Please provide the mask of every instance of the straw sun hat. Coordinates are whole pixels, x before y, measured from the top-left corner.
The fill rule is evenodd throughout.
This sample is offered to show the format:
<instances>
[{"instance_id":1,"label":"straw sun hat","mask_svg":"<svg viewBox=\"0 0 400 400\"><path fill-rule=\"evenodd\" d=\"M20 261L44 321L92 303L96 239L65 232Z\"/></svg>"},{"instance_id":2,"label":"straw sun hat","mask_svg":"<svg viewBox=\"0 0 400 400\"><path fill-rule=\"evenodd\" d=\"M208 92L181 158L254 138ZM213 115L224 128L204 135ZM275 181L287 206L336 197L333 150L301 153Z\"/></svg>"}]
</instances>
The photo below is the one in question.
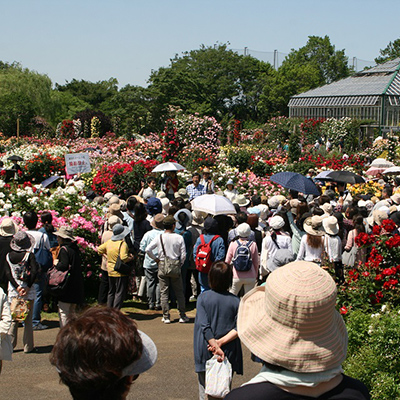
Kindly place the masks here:
<instances>
[{"instance_id":1,"label":"straw sun hat","mask_svg":"<svg viewBox=\"0 0 400 400\"><path fill-rule=\"evenodd\" d=\"M304 231L311 235L316 236L323 236L324 234L323 226L322 221L323 223L323 218L320 216L314 215L314 216L306 218L303 224Z\"/></svg>"},{"instance_id":2,"label":"straw sun hat","mask_svg":"<svg viewBox=\"0 0 400 400\"><path fill-rule=\"evenodd\" d=\"M327 272L314 263L303 261L296 261L279 268L270 274L265 286L255 288L244 296L239 306L238 319L238 331L240 339L249 349L252 353L266 362L283 367L291 371L305 373L322 372L340 366L346 357L348 340L346 328L342 318L335 308L336 298L336 286L334 281Z\"/></svg>"}]
</instances>

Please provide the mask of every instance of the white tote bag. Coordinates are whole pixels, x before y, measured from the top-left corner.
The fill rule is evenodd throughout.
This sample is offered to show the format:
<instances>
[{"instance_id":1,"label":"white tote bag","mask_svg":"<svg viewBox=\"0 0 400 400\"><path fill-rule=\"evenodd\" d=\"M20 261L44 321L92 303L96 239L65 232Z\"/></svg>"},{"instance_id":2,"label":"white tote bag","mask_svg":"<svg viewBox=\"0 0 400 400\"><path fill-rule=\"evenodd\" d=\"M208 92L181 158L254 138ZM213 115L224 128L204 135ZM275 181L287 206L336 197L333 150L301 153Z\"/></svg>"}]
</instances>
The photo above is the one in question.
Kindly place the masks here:
<instances>
[{"instance_id":1,"label":"white tote bag","mask_svg":"<svg viewBox=\"0 0 400 400\"><path fill-rule=\"evenodd\" d=\"M205 393L210 396L218 398L224 398L230 391L231 384L232 378L232 367L226 356L222 362L218 362L218 356L214 355L213 357L206 362L206 380Z\"/></svg>"},{"instance_id":2,"label":"white tote bag","mask_svg":"<svg viewBox=\"0 0 400 400\"><path fill-rule=\"evenodd\" d=\"M358 249L357 245L353 245L353 246L350 251L344 251L342 255L342 262L344 266L353 267L354 267Z\"/></svg>"}]
</instances>

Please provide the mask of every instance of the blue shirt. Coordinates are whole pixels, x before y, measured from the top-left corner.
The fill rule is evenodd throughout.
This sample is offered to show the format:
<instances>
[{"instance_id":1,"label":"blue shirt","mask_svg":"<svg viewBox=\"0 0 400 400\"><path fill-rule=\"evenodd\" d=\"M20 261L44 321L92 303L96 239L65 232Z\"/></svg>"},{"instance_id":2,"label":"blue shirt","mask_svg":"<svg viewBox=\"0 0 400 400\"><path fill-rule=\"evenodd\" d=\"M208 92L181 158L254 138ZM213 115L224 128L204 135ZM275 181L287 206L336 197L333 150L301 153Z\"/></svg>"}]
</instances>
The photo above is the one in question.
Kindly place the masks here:
<instances>
[{"instance_id":1,"label":"blue shirt","mask_svg":"<svg viewBox=\"0 0 400 400\"><path fill-rule=\"evenodd\" d=\"M191 184L186 187L186 190L189 196L189 199L190 201L199 196L206 194L207 191L205 186L204 186L200 184L197 187L193 184Z\"/></svg>"},{"instance_id":2,"label":"blue shirt","mask_svg":"<svg viewBox=\"0 0 400 400\"><path fill-rule=\"evenodd\" d=\"M157 229L153 229L151 230L146 232L143 237L140 243L140 250L144 252L149 244L153 241L154 238L158 236L164 232L165 231ZM143 267L147 269L157 269L158 267L157 263L146 254L144 260ZM158 252L157 247L153 252L153 253L157 258L158 256Z\"/></svg>"},{"instance_id":3,"label":"blue shirt","mask_svg":"<svg viewBox=\"0 0 400 400\"><path fill-rule=\"evenodd\" d=\"M218 339L224 336L233 329L236 329L237 314L240 301L238 297L228 292L219 293L212 290L204 292L197 298L197 310L194 327L194 348L195 370L197 372L205 371L205 362L212 357L212 353L207 350L208 340L213 338ZM241 345L238 338L221 347L232 366L232 370L239 374L243 374L243 361Z\"/></svg>"},{"instance_id":4,"label":"blue shirt","mask_svg":"<svg viewBox=\"0 0 400 400\"><path fill-rule=\"evenodd\" d=\"M216 261L225 260L226 251L225 248L224 242L221 236L217 238L211 243L212 261ZM193 256L194 260L196 259L196 255L198 246L201 244L201 238L199 237L196 241L195 245L193 249ZM211 240L215 235L209 234L204 234L204 239L205 243L209 243Z\"/></svg>"}]
</instances>

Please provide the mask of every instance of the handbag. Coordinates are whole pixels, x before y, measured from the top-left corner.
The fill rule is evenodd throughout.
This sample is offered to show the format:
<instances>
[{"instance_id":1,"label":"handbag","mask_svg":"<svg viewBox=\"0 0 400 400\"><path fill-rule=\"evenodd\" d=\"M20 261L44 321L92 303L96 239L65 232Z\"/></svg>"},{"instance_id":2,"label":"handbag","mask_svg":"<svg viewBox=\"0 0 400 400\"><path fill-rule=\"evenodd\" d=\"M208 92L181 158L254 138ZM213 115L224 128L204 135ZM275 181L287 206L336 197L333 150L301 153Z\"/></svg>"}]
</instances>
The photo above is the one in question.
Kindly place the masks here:
<instances>
[{"instance_id":1,"label":"handbag","mask_svg":"<svg viewBox=\"0 0 400 400\"><path fill-rule=\"evenodd\" d=\"M119 248L117 260L114 267L114 271L115 271L123 275L130 275L132 271L134 266L131 264L126 263L122 262L120 255L120 250L123 242L121 241Z\"/></svg>"},{"instance_id":2,"label":"handbag","mask_svg":"<svg viewBox=\"0 0 400 400\"><path fill-rule=\"evenodd\" d=\"M357 245L353 245L350 251L344 251L342 255L342 262L344 266L352 267L354 266L358 250L358 249Z\"/></svg>"},{"instance_id":3,"label":"handbag","mask_svg":"<svg viewBox=\"0 0 400 400\"><path fill-rule=\"evenodd\" d=\"M218 362L218 357L219 356L215 355L206 362L206 370L205 389L205 393L210 396L218 398L224 398L230 391L231 384L232 378L232 367L227 357L226 356L222 362Z\"/></svg>"},{"instance_id":4,"label":"handbag","mask_svg":"<svg viewBox=\"0 0 400 400\"><path fill-rule=\"evenodd\" d=\"M48 286L50 290L54 295L58 295L62 294L66 287L70 278L71 272L71 264L69 264L67 271L59 271L54 264L47 272ZM64 247L65 251L69 251Z\"/></svg>"},{"instance_id":5,"label":"handbag","mask_svg":"<svg viewBox=\"0 0 400 400\"><path fill-rule=\"evenodd\" d=\"M160 239L164 255L164 260L161 260L159 264L159 274L166 277L173 278L177 278L181 276L181 264L179 259L175 260L167 256L165 250L162 238L162 235L160 235Z\"/></svg>"},{"instance_id":6,"label":"handbag","mask_svg":"<svg viewBox=\"0 0 400 400\"><path fill-rule=\"evenodd\" d=\"M32 303L30 300L22 299L24 298L13 297L11 301L10 308L11 314L13 321L17 321L21 322L25 321L31 309Z\"/></svg>"}]
</instances>

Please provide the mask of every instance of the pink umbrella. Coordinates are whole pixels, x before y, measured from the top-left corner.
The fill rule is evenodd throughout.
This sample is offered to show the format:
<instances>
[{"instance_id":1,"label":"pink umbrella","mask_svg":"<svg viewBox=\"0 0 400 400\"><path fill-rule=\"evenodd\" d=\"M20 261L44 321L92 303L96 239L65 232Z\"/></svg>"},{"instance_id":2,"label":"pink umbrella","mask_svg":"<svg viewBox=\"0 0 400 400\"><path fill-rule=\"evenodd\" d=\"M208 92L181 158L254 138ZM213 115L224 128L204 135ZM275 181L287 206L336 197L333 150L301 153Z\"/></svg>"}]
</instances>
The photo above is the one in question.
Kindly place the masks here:
<instances>
[{"instance_id":1,"label":"pink umbrella","mask_svg":"<svg viewBox=\"0 0 400 400\"><path fill-rule=\"evenodd\" d=\"M372 166L366 171L366 175L375 176L379 175L377 174L381 174L388 168L381 168Z\"/></svg>"}]
</instances>

